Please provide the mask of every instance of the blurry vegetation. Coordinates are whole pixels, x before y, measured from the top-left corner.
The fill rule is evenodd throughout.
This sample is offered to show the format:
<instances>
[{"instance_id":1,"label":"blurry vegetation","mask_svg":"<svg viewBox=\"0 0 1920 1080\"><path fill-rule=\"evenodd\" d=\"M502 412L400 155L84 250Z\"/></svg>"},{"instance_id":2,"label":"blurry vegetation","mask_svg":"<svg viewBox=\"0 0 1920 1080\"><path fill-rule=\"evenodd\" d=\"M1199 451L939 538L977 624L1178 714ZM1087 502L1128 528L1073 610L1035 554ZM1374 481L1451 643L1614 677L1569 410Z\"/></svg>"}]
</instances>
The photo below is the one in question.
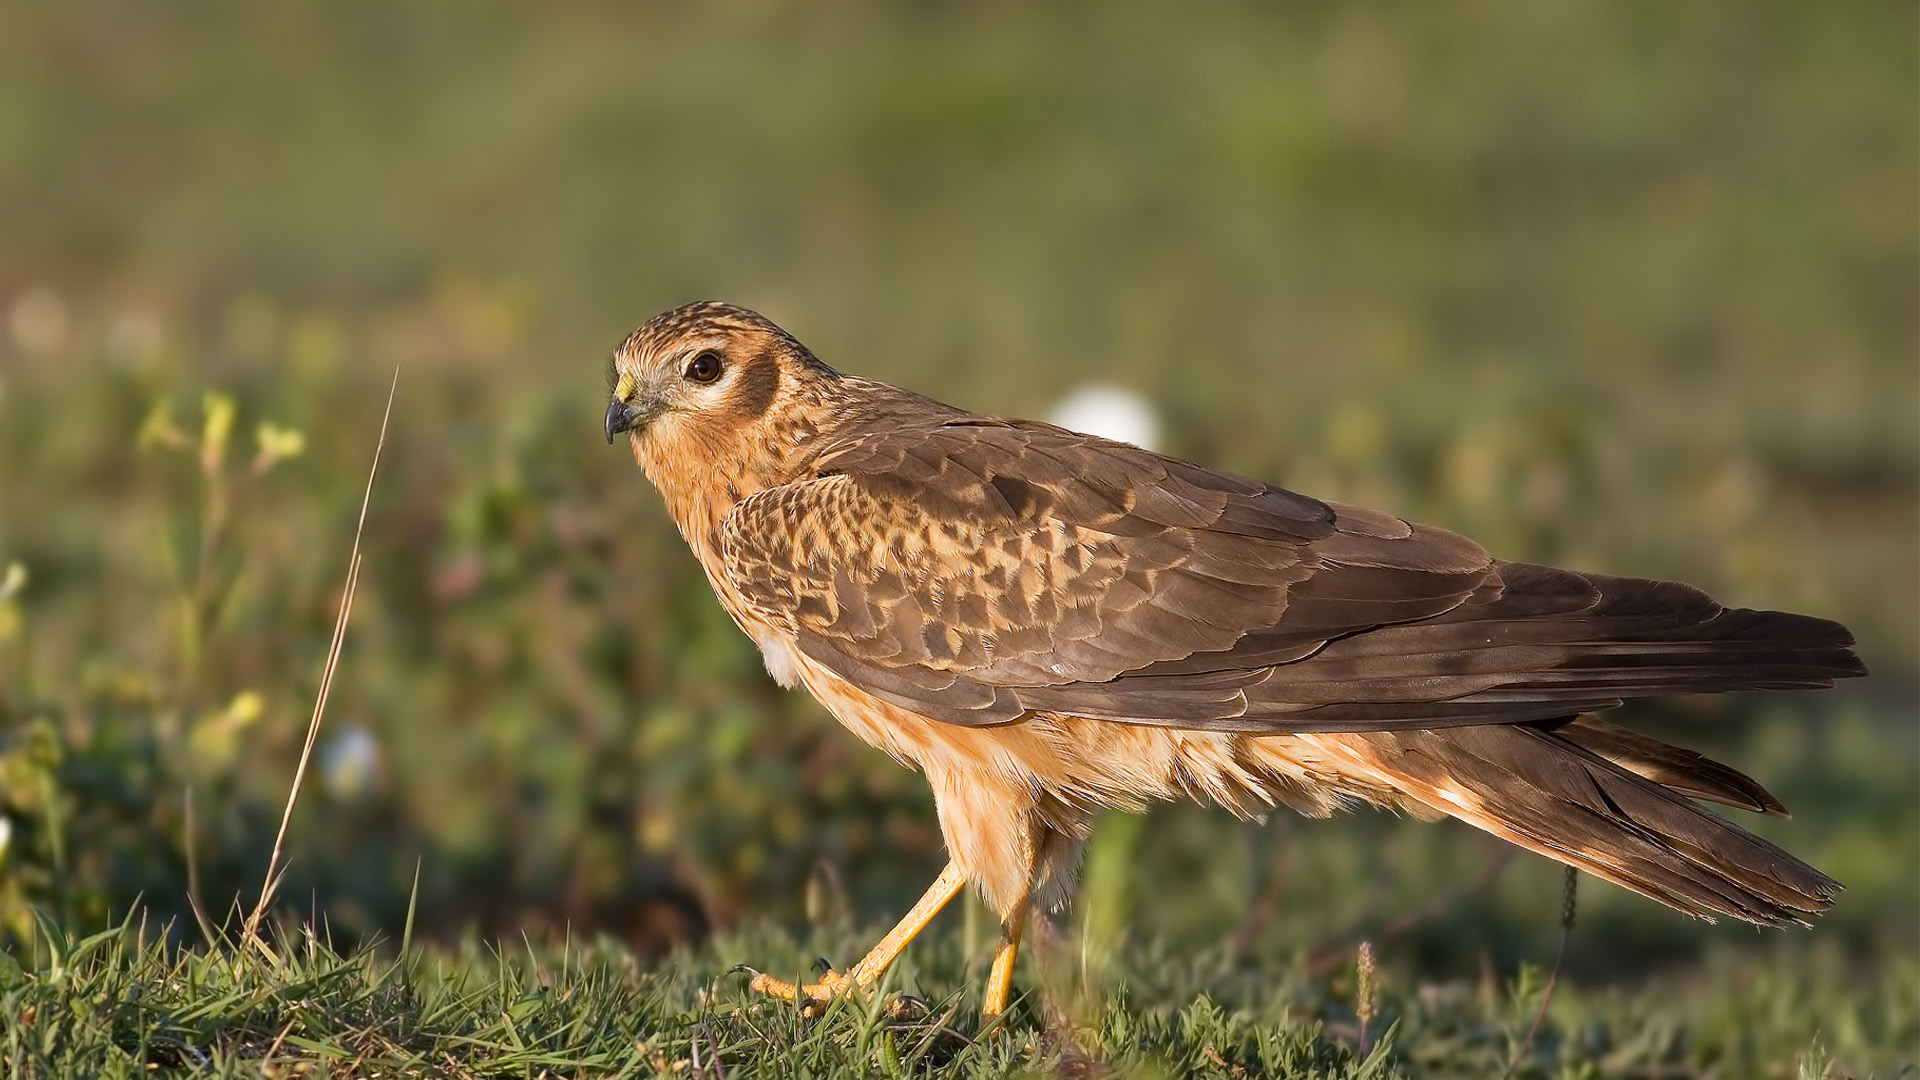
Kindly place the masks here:
<instances>
[{"instance_id":1,"label":"blurry vegetation","mask_svg":"<svg viewBox=\"0 0 1920 1080\"><path fill-rule=\"evenodd\" d=\"M632 463L598 438L604 354L632 325L665 306L708 294L761 308L836 364L988 411L1032 415L1088 379L1128 384L1161 406L1172 452L1467 532L1504 556L1695 581L1730 602L1819 612L1854 626L1876 679L1841 692L1641 707L1638 719L1753 771L1800 814L1763 828L1850 886L1814 936L1832 966L1876 987L1920 934L1915 676L1920 535L1913 11L1898 5L1436 4L1403 9L1009 5L500 3L149 5L89 1L0 8L0 939L32 938L31 907L84 930L142 902L185 934L189 857L214 915L256 890L323 660L387 380L400 367L399 401L367 532L367 563L315 773L293 823L285 904L323 919L340 941L401 926L417 869L423 937L599 929L653 954L750 914L879 918L938 869L939 838L924 785L764 678ZM1209 942L1256 966L1338 954L1480 873L1499 848L1468 830L1372 817L1242 828L1217 813L1175 810L1104 836L1092 855L1085 962L1152 1000L1152 952ZM1526 857L1378 950L1385 981L1510 971L1550 955L1558 868ZM1801 957L1799 936L1708 929L1601 885L1588 888L1568 964L1593 979Z\"/></svg>"}]
</instances>

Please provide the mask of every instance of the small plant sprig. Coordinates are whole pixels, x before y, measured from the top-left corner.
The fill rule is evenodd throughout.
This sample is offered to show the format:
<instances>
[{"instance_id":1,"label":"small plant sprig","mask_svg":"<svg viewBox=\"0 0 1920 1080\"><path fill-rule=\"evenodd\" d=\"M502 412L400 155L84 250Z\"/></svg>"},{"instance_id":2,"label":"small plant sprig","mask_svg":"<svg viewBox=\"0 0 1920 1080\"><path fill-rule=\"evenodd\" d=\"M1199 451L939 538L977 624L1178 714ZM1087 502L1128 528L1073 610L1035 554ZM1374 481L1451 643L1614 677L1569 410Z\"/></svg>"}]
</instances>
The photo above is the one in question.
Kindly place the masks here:
<instances>
[{"instance_id":1,"label":"small plant sprig","mask_svg":"<svg viewBox=\"0 0 1920 1080\"><path fill-rule=\"evenodd\" d=\"M1560 923L1561 933L1555 959L1542 992L1540 1001L1528 1032L1515 1051L1505 1073L1510 1077L1520 1061L1531 1049L1541 1028L1548 1007L1553 997L1559 972L1563 962L1571 932L1576 920L1578 872L1572 865L1564 867L1562 907Z\"/></svg>"},{"instance_id":2,"label":"small plant sprig","mask_svg":"<svg viewBox=\"0 0 1920 1080\"><path fill-rule=\"evenodd\" d=\"M197 439L175 422L171 401L162 397L149 413L136 438L137 448L170 450L194 455L200 476L202 493L197 548L191 572L181 566L179 556L170 543L163 551L179 588L180 621L177 698L185 705L196 686L199 665L215 608L222 592L215 579L233 517L232 509L238 484L228 465L228 451L239 410L233 395L211 389L202 395L202 419ZM306 447L303 432L263 420L255 429L256 450L240 479L249 482L265 475L281 463L301 455Z\"/></svg>"},{"instance_id":3,"label":"small plant sprig","mask_svg":"<svg viewBox=\"0 0 1920 1080\"><path fill-rule=\"evenodd\" d=\"M1359 1023L1357 1055L1363 1061L1367 1056L1369 1041L1369 1023L1377 1013L1377 985L1375 960L1371 941L1363 941L1359 944L1357 962L1356 1013Z\"/></svg>"}]
</instances>

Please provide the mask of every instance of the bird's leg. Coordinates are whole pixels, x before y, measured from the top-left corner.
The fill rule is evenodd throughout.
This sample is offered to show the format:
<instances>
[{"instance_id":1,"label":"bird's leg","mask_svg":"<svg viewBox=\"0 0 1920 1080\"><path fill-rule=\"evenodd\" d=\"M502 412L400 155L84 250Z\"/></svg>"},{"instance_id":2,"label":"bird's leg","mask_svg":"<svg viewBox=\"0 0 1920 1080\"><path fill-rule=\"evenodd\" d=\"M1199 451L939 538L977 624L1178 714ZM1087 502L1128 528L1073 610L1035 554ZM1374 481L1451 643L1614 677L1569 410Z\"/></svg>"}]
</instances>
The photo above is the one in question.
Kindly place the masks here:
<instances>
[{"instance_id":1,"label":"bird's leg","mask_svg":"<svg viewBox=\"0 0 1920 1080\"><path fill-rule=\"evenodd\" d=\"M1005 1011L1010 1002L1014 967L1031 906L1030 893L1023 893L1004 915L1000 926L1000 943L995 955L986 987L982 1010L982 1021L990 1021Z\"/></svg>"},{"instance_id":2,"label":"bird's leg","mask_svg":"<svg viewBox=\"0 0 1920 1080\"><path fill-rule=\"evenodd\" d=\"M1000 916L999 944L989 974L982 1006L982 1024L992 1021L1005 1012L1011 1002L1015 966L1025 930L1033 909L1033 899L1043 880L1060 871L1060 864L1077 858L1079 840L1044 824L1036 813L1028 816L1021 846L1019 864L1003 865L997 888L992 890L989 897Z\"/></svg>"},{"instance_id":3,"label":"bird's leg","mask_svg":"<svg viewBox=\"0 0 1920 1080\"><path fill-rule=\"evenodd\" d=\"M874 948L845 974L829 970L822 973L817 983L799 985L747 968L752 974L748 989L791 1001L801 998L814 1002L825 1002L855 989L866 990L880 977L905 947L967 883L967 874L956 861L951 861L914 906Z\"/></svg>"}]
</instances>

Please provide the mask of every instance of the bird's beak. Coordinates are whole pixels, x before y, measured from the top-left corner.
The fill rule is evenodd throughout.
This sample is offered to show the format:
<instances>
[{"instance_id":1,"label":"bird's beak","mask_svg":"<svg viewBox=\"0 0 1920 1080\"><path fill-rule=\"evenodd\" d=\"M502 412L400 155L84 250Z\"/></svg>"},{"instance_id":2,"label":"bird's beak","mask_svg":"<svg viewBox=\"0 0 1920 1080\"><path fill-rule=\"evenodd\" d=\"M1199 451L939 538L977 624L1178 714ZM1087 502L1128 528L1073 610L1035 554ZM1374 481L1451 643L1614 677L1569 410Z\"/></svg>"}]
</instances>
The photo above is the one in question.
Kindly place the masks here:
<instances>
[{"instance_id":1,"label":"bird's beak","mask_svg":"<svg viewBox=\"0 0 1920 1080\"><path fill-rule=\"evenodd\" d=\"M616 398L610 402L605 415L605 432L608 443L612 444L617 435L633 430L644 422L642 411L635 406Z\"/></svg>"}]
</instances>

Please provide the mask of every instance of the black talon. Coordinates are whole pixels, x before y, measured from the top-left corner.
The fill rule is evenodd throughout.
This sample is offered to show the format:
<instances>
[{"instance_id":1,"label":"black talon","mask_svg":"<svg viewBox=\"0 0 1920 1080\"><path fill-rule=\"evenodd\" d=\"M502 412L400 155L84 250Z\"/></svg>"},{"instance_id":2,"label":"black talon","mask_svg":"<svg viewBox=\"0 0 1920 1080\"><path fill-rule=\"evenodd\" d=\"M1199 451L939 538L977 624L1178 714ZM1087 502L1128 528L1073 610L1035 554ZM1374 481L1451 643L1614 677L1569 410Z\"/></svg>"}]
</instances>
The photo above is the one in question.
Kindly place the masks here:
<instances>
[{"instance_id":1,"label":"black talon","mask_svg":"<svg viewBox=\"0 0 1920 1080\"><path fill-rule=\"evenodd\" d=\"M823 977L834 972L834 966L826 957L816 957L813 964L813 968L817 977Z\"/></svg>"},{"instance_id":2,"label":"black talon","mask_svg":"<svg viewBox=\"0 0 1920 1080\"><path fill-rule=\"evenodd\" d=\"M757 976L761 974L758 970L743 963L735 965L729 969L726 974L731 975L745 973L751 976Z\"/></svg>"},{"instance_id":3,"label":"black talon","mask_svg":"<svg viewBox=\"0 0 1920 1080\"><path fill-rule=\"evenodd\" d=\"M932 1005L926 999L910 994L899 994L887 1005L888 1018L898 1021L910 1020L932 1015Z\"/></svg>"}]
</instances>

